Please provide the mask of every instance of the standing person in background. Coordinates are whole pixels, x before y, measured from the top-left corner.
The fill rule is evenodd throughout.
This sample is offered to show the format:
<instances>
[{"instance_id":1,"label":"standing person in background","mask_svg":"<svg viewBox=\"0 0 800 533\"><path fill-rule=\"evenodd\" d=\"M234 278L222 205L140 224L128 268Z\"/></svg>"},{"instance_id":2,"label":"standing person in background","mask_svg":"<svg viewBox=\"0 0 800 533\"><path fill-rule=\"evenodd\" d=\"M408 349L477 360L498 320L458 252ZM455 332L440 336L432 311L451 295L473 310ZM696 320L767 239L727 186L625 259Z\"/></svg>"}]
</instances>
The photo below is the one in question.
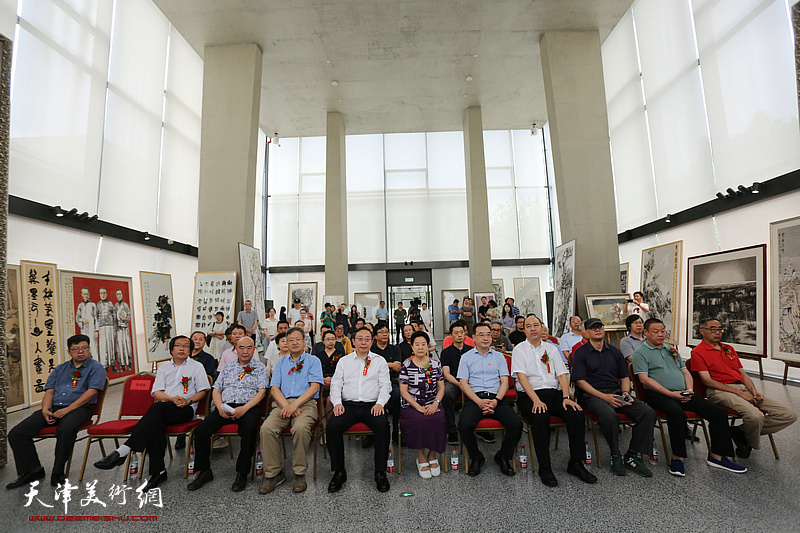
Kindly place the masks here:
<instances>
[{"instance_id":1,"label":"standing person in background","mask_svg":"<svg viewBox=\"0 0 800 533\"><path fill-rule=\"evenodd\" d=\"M303 327L305 336L309 339L309 349L314 343L314 318L312 314L304 307L301 310L301 320L303 323Z\"/></svg>"},{"instance_id":2,"label":"standing person in background","mask_svg":"<svg viewBox=\"0 0 800 533\"><path fill-rule=\"evenodd\" d=\"M333 310L333 306L327 301L324 306L324 311L321 312L320 317L321 326L328 326L332 331L334 327Z\"/></svg>"},{"instance_id":3,"label":"standing person in background","mask_svg":"<svg viewBox=\"0 0 800 533\"><path fill-rule=\"evenodd\" d=\"M379 321L385 321L388 325L389 312L386 308L385 301L380 301L379 306L376 310L376 319Z\"/></svg>"},{"instance_id":4,"label":"standing person in background","mask_svg":"<svg viewBox=\"0 0 800 533\"><path fill-rule=\"evenodd\" d=\"M354 304L351 306L349 318L350 327L350 331L354 334L357 328L356 323L360 316L357 306Z\"/></svg>"},{"instance_id":5,"label":"standing person in background","mask_svg":"<svg viewBox=\"0 0 800 533\"><path fill-rule=\"evenodd\" d=\"M504 334L507 335L514 331L515 326L514 314L510 303L504 304L501 319Z\"/></svg>"},{"instance_id":6,"label":"standing person in background","mask_svg":"<svg viewBox=\"0 0 800 533\"><path fill-rule=\"evenodd\" d=\"M471 298L465 296L463 303L461 307L460 319L466 324L469 335L472 335L475 321L475 308L472 304Z\"/></svg>"},{"instance_id":7,"label":"standing person in background","mask_svg":"<svg viewBox=\"0 0 800 533\"><path fill-rule=\"evenodd\" d=\"M286 307L284 306L283 305L280 309L279 316L279 320L286 321L287 319L286 311Z\"/></svg>"},{"instance_id":8,"label":"standing person in background","mask_svg":"<svg viewBox=\"0 0 800 533\"><path fill-rule=\"evenodd\" d=\"M287 319L289 323L290 327L294 327L294 324L299 320L301 320L301 300L295 297L292 303L292 307L288 310L287 315Z\"/></svg>"},{"instance_id":9,"label":"standing person in background","mask_svg":"<svg viewBox=\"0 0 800 533\"><path fill-rule=\"evenodd\" d=\"M225 348L224 347L226 343L226 335L225 333L228 326L224 321L224 312L218 311L215 315L215 322L212 326L212 330L207 334L210 339L209 352L216 360L220 357Z\"/></svg>"},{"instance_id":10,"label":"standing person in background","mask_svg":"<svg viewBox=\"0 0 800 533\"><path fill-rule=\"evenodd\" d=\"M347 312L347 305L342 302L334 315L334 321L337 326L342 325L343 327L344 335L348 335L349 329L349 324Z\"/></svg>"},{"instance_id":11,"label":"standing person in background","mask_svg":"<svg viewBox=\"0 0 800 533\"><path fill-rule=\"evenodd\" d=\"M449 320L451 324L456 321L460 319L461 311L459 307L459 299L454 299L452 304L448 306Z\"/></svg>"},{"instance_id":12,"label":"standing person in background","mask_svg":"<svg viewBox=\"0 0 800 533\"><path fill-rule=\"evenodd\" d=\"M268 315L264 323L264 332L267 337L269 342L271 342L277 334L277 327L278 321L274 307L270 307L267 311Z\"/></svg>"},{"instance_id":13,"label":"standing person in background","mask_svg":"<svg viewBox=\"0 0 800 533\"><path fill-rule=\"evenodd\" d=\"M420 314L422 320L426 327L427 331L431 332L433 331L432 320L432 311L428 307L426 303L422 303L422 308Z\"/></svg>"},{"instance_id":14,"label":"standing person in background","mask_svg":"<svg viewBox=\"0 0 800 533\"><path fill-rule=\"evenodd\" d=\"M487 297L483 296L481 299L481 304L478 309L478 320L481 321L485 320L487 318L486 313L489 308Z\"/></svg>"},{"instance_id":15,"label":"standing person in background","mask_svg":"<svg viewBox=\"0 0 800 533\"><path fill-rule=\"evenodd\" d=\"M497 306L497 302L494 300L489 300L489 307L486 312L486 316L491 322L495 321L501 321L501 309Z\"/></svg>"},{"instance_id":16,"label":"standing person in background","mask_svg":"<svg viewBox=\"0 0 800 533\"><path fill-rule=\"evenodd\" d=\"M405 321L407 314L405 308L404 310L402 302L398 302L398 308L394 312L394 318L396 334L396 344L400 343L402 339L402 332Z\"/></svg>"},{"instance_id":17,"label":"standing person in background","mask_svg":"<svg viewBox=\"0 0 800 533\"><path fill-rule=\"evenodd\" d=\"M255 334L259 319L258 312L252 309L252 301L248 299L244 303L244 310L239 312L237 316L237 324L244 326L246 330L246 334L255 340Z\"/></svg>"},{"instance_id":18,"label":"standing person in background","mask_svg":"<svg viewBox=\"0 0 800 533\"><path fill-rule=\"evenodd\" d=\"M643 293L637 290L633 295L633 300L628 300L627 309L629 315L635 314L640 316L644 322L647 320L649 313L649 305L643 302Z\"/></svg>"}]
</instances>

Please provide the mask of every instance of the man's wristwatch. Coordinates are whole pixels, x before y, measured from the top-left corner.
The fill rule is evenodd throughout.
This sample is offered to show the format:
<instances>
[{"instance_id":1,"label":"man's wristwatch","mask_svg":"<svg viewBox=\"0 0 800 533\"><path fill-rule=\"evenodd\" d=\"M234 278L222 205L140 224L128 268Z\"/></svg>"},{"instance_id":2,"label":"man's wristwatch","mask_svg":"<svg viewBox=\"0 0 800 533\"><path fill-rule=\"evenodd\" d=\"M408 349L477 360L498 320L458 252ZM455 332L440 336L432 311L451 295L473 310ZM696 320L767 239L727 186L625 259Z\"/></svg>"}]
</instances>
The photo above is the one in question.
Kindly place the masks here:
<instances>
[{"instance_id":1,"label":"man's wristwatch","mask_svg":"<svg viewBox=\"0 0 800 533\"><path fill-rule=\"evenodd\" d=\"M564 400L568 400L571 398L568 396L564 396L562 399L562 403Z\"/></svg>"},{"instance_id":2,"label":"man's wristwatch","mask_svg":"<svg viewBox=\"0 0 800 533\"><path fill-rule=\"evenodd\" d=\"M501 398L497 397L495 397L494 400L499 403L500 400L501 402Z\"/></svg>"}]
</instances>

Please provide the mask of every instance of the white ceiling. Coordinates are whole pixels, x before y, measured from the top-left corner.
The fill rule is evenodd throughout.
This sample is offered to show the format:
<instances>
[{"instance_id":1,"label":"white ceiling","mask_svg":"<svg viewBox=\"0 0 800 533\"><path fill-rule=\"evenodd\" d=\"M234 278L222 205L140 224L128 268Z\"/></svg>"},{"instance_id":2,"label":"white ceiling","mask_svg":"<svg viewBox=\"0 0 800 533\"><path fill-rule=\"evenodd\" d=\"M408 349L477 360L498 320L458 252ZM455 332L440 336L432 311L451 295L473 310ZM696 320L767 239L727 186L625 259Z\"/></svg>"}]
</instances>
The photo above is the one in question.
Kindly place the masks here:
<instances>
[{"instance_id":1,"label":"white ceiling","mask_svg":"<svg viewBox=\"0 0 800 533\"><path fill-rule=\"evenodd\" d=\"M543 31L598 29L603 41L631 4L632 0L167 0L153 0L202 58L205 46L256 42L263 52L263 68L260 125L269 136L279 132L281 137L324 135L327 111L341 111L348 134L394 132L461 130L465 108L481 105L484 129L522 129L547 120L538 41Z\"/></svg>"}]
</instances>

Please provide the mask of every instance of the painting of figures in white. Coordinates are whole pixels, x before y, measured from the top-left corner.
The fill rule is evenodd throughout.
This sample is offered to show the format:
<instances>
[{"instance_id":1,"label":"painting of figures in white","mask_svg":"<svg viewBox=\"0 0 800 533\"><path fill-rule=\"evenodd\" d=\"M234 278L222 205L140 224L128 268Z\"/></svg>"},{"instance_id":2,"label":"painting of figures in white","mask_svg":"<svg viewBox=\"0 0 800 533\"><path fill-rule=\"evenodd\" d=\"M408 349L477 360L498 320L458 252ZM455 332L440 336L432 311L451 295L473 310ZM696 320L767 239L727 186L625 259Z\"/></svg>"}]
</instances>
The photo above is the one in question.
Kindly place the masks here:
<instances>
[{"instance_id":1,"label":"painting of figures in white","mask_svg":"<svg viewBox=\"0 0 800 533\"><path fill-rule=\"evenodd\" d=\"M556 248L554 264L554 300L553 304L554 316L551 331L552 335L559 337L569 331L569 318L574 315L575 304L574 274L576 241L572 240Z\"/></svg>"},{"instance_id":2,"label":"painting of figures in white","mask_svg":"<svg viewBox=\"0 0 800 533\"><path fill-rule=\"evenodd\" d=\"M643 250L642 254L641 287L644 302L650 306L649 318L658 318L664 322L667 334L666 342L675 344L678 340L679 325L678 321L680 292L680 275L682 256L682 241L678 241Z\"/></svg>"},{"instance_id":3,"label":"painting of figures in white","mask_svg":"<svg viewBox=\"0 0 800 533\"><path fill-rule=\"evenodd\" d=\"M529 314L535 314L540 320L545 321L545 317L543 317L541 299L539 279L538 277L513 278L515 304L519 309L522 316L526 316Z\"/></svg>"}]
</instances>

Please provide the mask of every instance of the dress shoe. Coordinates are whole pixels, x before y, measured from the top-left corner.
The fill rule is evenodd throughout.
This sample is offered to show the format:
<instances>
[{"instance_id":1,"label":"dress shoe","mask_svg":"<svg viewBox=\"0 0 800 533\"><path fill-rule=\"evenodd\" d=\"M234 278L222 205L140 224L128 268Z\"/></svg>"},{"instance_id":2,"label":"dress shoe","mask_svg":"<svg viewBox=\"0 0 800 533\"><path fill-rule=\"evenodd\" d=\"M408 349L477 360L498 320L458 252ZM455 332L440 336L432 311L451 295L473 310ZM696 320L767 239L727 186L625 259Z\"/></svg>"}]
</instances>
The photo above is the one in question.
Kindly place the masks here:
<instances>
[{"instance_id":1,"label":"dress shoe","mask_svg":"<svg viewBox=\"0 0 800 533\"><path fill-rule=\"evenodd\" d=\"M502 473L507 476L514 476L515 472L513 468L509 459L502 455L502 452L499 451L495 454L494 459L495 463L499 466Z\"/></svg>"},{"instance_id":2,"label":"dress shoe","mask_svg":"<svg viewBox=\"0 0 800 533\"><path fill-rule=\"evenodd\" d=\"M6 485L6 489L12 489L20 487L28 484L34 481L45 478L45 470L41 466L24 474L20 476L14 481Z\"/></svg>"},{"instance_id":3,"label":"dress shoe","mask_svg":"<svg viewBox=\"0 0 800 533\"><path fill-rule=\"evenodd\" d=\"M109 470L114 468L125 463L126 461L126 457L121 457L116 450L101 460L94 463L94 467L100 469L105 470Z\"/></svg>"},{"instance_id":4,"label":"dress shoe","mask_svg":"<svg viewBox=\"0 0 800 533\"><path fill-rule=\"evenodd\" d=\"M557 478L555 476L550 467L540 467L538 474L543 484L549 487L556 487L558 484Z\"/></svg>"},{"instance_id":5,"label":"dress shoe","mask_svg":"<svg viewBox=\"0 0 800 533\"><path fill-rule=\"evenodd\" d=\"M307 488L307 483L304 475L295 475L292 487L292 493L299 493L304 492Z\"/></svg>"},{"instance_id":6,"label":"dress shoe","mask_svg":"<svg viewBox=\"0 0 800 533\"><path fill-rule=\"evenodd\" d=\"M51 474L51 480L50 482L51 486L57 487L60 484L64 484L66 480L66 476L62 473L63 474Z\"/></svg>"},{"instance_id":7,"label":"dress shoe","mask_svg":"<svg viewBox=\"0 0 800 533\"><path fill-rule=\"evenodd\" d=\"M496 438L494 434L495 433L482 431L480 432L476 432L476 437L481 438L484 442L492 444L496 442Z\"/></svg>"},{"instance_id":8,"label":"dress shoe","mask_svg":"<svg viewBox=\"0 0 800 533\"><path fill-rule=\"evenodd\" d=\"M581 461L569 461L567 469L567 473L574 476L578 478L585 483L592 484L597 482L597 478L589 472Z\"/></svg>"},{"instance_id":9,"label":"dress shoe","mask_svg":"<svg viewBox=\"0 0 800 533\"><path fill-rule=\"evenodd\" d=\"M456 445L460 442L459 441L458 433L453 432L455 433L450 433L447 438L448 440L448 445Z\"/></svg>"},{"instance_id":10,"label":"dress shoe","mask_svg":"<svg viewBox=\"0 0 800 533\"><path fill-rule=\"evenodd\" d=\"M273 477L265 477L259 489L259 494L268 494L274 491L277 486L285 482L286 478L284 472L281 470L278 474Z\"/></svg>"},{"instance_id":11,"label":"dress shoe","mask_svg":"<svg viewBox=\"0 0 800 533\"><path fill-rule=\"evenodd\" d=\"M247 483L247 474L244 474L237 472L236 476L231 488L232 491L237 492L243 491L246 487Z\"/></svg>"},{"instance_id":12,"label":"dress shoe","mask_svg":"<svg viewBox=\"0 0 800 533\"><path fill-rule=\"evenodd\" d=\"M328 489L328 493L335 493L341 490L343 484L347 481L347 477L346 472L342 471L336 471L333 476L329 484Z\"/></svg>"},{"instance_id":13,"label":"dress shoe","mask_svg":"<svg viewBox=\"0 0 800 533\"><path fill-rule=\"evenodd\" d=\"M211 469L206 469L208 470L203 470L198 473L195 478L186 488L190 491L195 491L199 489L209 482L214 479L213 473Z\"/></svg>"},{"instance_id":14,"label":"dress shoe","mask_svg":"<svg viewBox=\"0 0 800 533\"><path fill-rule=\"evenodd\" d=\"M175 449L178 450L184 449L186 445L186 440L185 436L178 436L176 439L175 445Z\"/></svg>"},{"instance_id":15,"label":"dress shoe","mask_svg":"<svg viewBox=\"0 0 800 533\"><path fill-rule=\"evenodd\" d=\"M146 487L147 490L155 488L167 480L167 472L165 471L160 473L152 475L148 481Z\"/></svg>"},{"instance_id":16,"label":"dress shoe","mask_svg":"<svg viewBox=\"0 0 800 533\"><path fill-rule=\"evenodd\" d=\"M385 472L376 472L375 475L376 487L379 492L388 492L390 489L390 485Z\"/></svg>"},{"instance_id":17,"label":"dress shoe","mask_svg":"<svg viewBox=\"0 0 800 533\"><path fill-rule=\"evenodd\" d=\"M730 431L733 442L736 446L735 453L737 457L743 458L747 458L751 455L752 448L749 444L740 426L734 426Z\"/></svg>"},{"instance_id":18,"label":"dress shoe","mask_svg":"<svg viewBox=\"0 0 800 533\"><path fill-rule=\"evenodd\" d=\"M473 458L470 462L468 466L468 476L475 477L479 475L481 471L481 469L485 462L485 459L483 455Z\"/></svg>"},{"instance_id":19,"label":"dress shoe","mask_svg":"<svg viewBox=\"0 0 800 533\"><path fill-rule=\"evenodd\" d=\"M374 441L374 436L372 435L363 435L361 445L362 449L366 449L372 446Z\"/></svg>"}]
</instances>

